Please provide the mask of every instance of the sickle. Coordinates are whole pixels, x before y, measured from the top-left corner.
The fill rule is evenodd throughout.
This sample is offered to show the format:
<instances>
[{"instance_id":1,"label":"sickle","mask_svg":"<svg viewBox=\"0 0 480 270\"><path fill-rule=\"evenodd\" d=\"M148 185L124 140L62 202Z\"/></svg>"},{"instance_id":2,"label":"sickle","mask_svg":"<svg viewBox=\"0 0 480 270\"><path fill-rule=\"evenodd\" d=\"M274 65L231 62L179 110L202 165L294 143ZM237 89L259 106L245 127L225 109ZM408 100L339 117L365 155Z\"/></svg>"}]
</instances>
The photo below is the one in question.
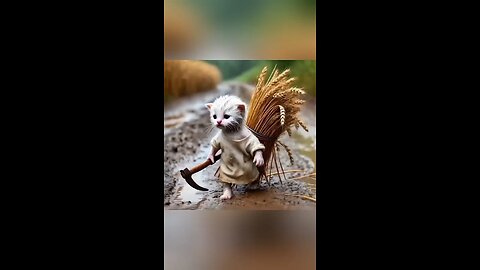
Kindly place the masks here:
<instances>
[{"instance_id":1,"label":"sickle","mask_svg":"<svg viewBox=\"0 0 480 270\"><path fill-rule=\"evenodd\" d=\"M211 160L207 158L207 160L200 164L195 166L194 167L190 169L186 168L182 170L180 170L181 175L189 185L198 190L203 191L208 191L208 189L200 186L192 179L192 175L196 173L213 164ZM220 159L221 155L222 154L215 156L214 159L215 162Z\"/></svg>"}]
</instances>

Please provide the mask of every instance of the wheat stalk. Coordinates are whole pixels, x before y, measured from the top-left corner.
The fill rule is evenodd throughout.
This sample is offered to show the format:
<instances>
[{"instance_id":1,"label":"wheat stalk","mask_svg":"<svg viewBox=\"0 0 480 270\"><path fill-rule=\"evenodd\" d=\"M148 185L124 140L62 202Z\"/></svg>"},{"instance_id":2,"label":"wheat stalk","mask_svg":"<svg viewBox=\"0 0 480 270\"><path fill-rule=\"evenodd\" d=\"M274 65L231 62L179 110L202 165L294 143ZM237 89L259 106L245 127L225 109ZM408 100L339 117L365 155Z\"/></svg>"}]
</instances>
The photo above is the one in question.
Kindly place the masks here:
<instances>
[{"instance_id":1,"label":"wheat stalk","mask_svg":"<svg viewBox=\"0 0 480 270\"><path fill-rule=\"evenodd\" d=\"M308 132L308 128L306 126L303 122L304 121L299 120L298 123L301 127L302 126L303 129Z\"/></svg>"},{"instance_id":2,"label":"wheat stalk","mask_svg":"<svg viewBox=\"0 0 480 270\"><path fill-rule=\"evenodd\" d=\"M295 100L294 103L296 105L301 105L305 103L307 101L303 100Z\"/></svg>"},{"instance_id":3,"label":"wheat stalk","mask_svg":"<svg viewBox=\"0 0 480 270\"><path fill-rule=\"evenodd\" d=\"M303 198L311 201L316 202L316 198L313 198L305 195L289 194L285 194L283 195L289 196L293 196Z\"/></svg>"},{"instance_id":4,"label":"wheat stalk","mask_svg":"<svg viewBox=\"0 0 480 270\"><path fill-rule=\"evenodd\" d=\"M285 149L289 157L291 165L295 164L294 163L294 161L292 153L290 149L291 148L287 148L289 147L283 143L279 141L277 143L283 146Z\"/></svg>"},{"instance_id":5,"label":"wheat stalk","mask_svg":"<svg viewBox=\"0 0 480 270\"><path fill-rule=\"evenodd\" d=\"M300 172L304 172L304 170L288 170L283 172L284 173L291 173ZM269 176L276 175L280 173L281 172L270 172L270 174L266 176Z\"/></svg>"},{"instance_id":6,"label":"wheat stalk","mask_svg":"<svg viewBox=\"0 0 480 270\"><path fill-rule=\"evenodd\" d=\"M279 105L278 106L280 110L280 121L282 126L284 125L285 121L285 110L283 106Z\"/></svg>"},{"instance_id":7,"label":"wheat stalk","mask_svg":"<svg viewBox=\"0 0 480 270\"><path fill-rule=\"evenodd\" d=\"M316 173L313 173L309 174L293 178L288 179L290 180L296 180L310 177L314 175L316 175Z\"/></svg>"}]
</instances>

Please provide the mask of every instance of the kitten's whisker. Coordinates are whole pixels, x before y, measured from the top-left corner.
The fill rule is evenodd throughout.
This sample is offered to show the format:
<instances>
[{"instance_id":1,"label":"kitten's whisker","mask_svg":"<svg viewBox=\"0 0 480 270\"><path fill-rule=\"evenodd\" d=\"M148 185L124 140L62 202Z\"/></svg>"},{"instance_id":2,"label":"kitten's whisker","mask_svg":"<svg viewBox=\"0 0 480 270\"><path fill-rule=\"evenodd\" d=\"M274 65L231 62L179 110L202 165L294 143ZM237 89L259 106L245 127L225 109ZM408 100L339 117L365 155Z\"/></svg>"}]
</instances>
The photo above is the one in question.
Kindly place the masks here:
<instances>
[{"instance_id":1,"label":"kitten's whisker","mask_svg":"<svg viewBox=\"0 0 480 270\"><path fill-rule=\"evenodd\" d=\"M207 127L204 131L204 133L208 136L213 129L215 127L211 126L209 127Z\"/></svg>"},{"instance_id":2,"label":"kitten's whisker","mask_svg":"<svg viewBox=\"0 0 480 270\"><path fill-rule=\"evenodd\" d=\"M213 127L211 126L207 126L207 127L203 129L204 134L205 133Z\"/></svg>"}]
</instances>

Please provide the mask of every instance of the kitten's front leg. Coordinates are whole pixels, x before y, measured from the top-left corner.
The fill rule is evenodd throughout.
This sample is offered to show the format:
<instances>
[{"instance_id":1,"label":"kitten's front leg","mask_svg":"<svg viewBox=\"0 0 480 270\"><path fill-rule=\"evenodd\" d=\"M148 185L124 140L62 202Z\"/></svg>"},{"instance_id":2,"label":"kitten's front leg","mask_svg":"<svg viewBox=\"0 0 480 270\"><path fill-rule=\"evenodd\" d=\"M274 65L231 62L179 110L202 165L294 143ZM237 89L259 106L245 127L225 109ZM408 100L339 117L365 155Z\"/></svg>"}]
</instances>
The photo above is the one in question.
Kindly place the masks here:
<instances>
[{"instance_id":1,"label":"kitten's front leg","mask_svg":"<svg viewBox=\"0 0 480 270\"><path fill-rule=\"evenodd\" d=\"M221 200L227 200L232 198L233 196L232 185L229 183L223 183L224 186L223 193L220 197Z\"/></svg>"},{"instance_id":2,"label":"kitten's front leg","mask_svg":"<svg viewBox=\"0 0 480 270\"><path fill-rule=\"evenodd\" d=\"M221 154L222 150L221 152L221 149L215 148L212 147L211 151L208 157L208 159L212 161L212 164L215 163L214 156Z\"/></svg>"},{"instance_id":3,"label":"kitten's front leg","mask_svg":"<svg viewBox=\"0 0 480 270\"><path fill-rule=\"evenodd\" d=\"M264 165L263 152L261 150L257 150L255 153L253 160L254 164L258 167L260 167Z\"/></svg>"}]
</instances>

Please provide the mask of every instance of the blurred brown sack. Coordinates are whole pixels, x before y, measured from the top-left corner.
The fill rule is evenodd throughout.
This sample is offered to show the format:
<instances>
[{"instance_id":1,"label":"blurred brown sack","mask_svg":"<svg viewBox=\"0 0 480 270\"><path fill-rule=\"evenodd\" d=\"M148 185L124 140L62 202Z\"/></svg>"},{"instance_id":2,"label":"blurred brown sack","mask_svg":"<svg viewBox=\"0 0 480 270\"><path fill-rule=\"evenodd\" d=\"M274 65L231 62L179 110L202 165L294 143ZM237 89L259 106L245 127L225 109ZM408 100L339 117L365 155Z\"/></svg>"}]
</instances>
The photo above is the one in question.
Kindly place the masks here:
<instances>
[{"instance_id":1,"label":"blurred brown sack","mask_svg":"<svg viewBox=\"0 0 480 270\"><path fill-rule=\"evenodd\" d=\"M187 6L173 1L164 1L164 54L167 58L176 55L192 50L202 39L204 35L204 23L197 13L196 13Z\"/></svg>"},{"instance_id":2,"label":"blurred brown sack","mask_svg":"<svg viewBox=\"0 0 480 270\"><path fill-rule=\"evenodd\" d=\"M266 56L271 59L275 59L296 60L300 59L307 60L316 60L316 28L315 21L312 22L296 23L289 21L282 25L267 25L264 29L264 33L257 43L255 54L258 59L262 59Z\"/></svg>"},{"instance_id":3,"label":"blurred brown sack","mask_svg":"<svg viewBox=\"0 0 480 270\"><path fill-rule=\"evenodd\" d=\"M184 60L170 60L164 62L164 94L169 96L178 97L190 95L195 93L214 89L221 80L221 74L217 67L214 66L202 61Z\"/></svg>"}]
</instances>

